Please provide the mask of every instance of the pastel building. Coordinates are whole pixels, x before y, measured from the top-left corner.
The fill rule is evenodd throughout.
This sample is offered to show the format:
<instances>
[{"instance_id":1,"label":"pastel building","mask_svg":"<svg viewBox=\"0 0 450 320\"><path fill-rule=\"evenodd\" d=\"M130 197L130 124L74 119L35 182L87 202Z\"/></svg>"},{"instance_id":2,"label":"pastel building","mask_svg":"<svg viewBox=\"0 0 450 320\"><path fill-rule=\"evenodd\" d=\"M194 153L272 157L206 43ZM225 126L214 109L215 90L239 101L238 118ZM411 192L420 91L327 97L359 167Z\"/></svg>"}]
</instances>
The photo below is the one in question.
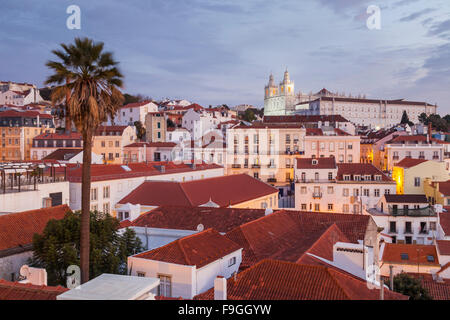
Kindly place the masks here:
<instances>
[{"instance_id":1,"label":"pastel building","mask_svg":"<svg viewBox=\"0 0 450 320\"><path fill-rule=\"evenodd\" d=\"M397 194L426 194L425 190L428 186L424 183L427 179L433 181L446 181L450 179L449 171L446 168L446 163L430 160L410 158L404 158L393 167L392 176L393 180L397 182ZM436 203L444 204L445 203L437 202Z\"/></svg>"},{"instance_id":2,"label":"pastel building","mask_svg":"<svg viewBox=\"0 0 450 320\"><path fill-rule=\"evenodd\" d=\"M101 126L95 131L92 149L94 153L101 155L106 163L115 164L122 164L124 159L124 147L136 141L137 137L136 136L135 127L131 126Z\"/></svg>"},{"instance_id":3,"label":"pastel building","mask_svg":"<svg viewBox=\"0 0 450 320\"><path fill-rule=\"evenodd\" d=\"M297 158L295 169L295 207L297 210L322 212L337 212L344 213L363 214L364 209L373 208L384 194L395 194L395 182L371 164L350 163L338 164L335 158L331 158Z\"/></svg>"}]
</instances>

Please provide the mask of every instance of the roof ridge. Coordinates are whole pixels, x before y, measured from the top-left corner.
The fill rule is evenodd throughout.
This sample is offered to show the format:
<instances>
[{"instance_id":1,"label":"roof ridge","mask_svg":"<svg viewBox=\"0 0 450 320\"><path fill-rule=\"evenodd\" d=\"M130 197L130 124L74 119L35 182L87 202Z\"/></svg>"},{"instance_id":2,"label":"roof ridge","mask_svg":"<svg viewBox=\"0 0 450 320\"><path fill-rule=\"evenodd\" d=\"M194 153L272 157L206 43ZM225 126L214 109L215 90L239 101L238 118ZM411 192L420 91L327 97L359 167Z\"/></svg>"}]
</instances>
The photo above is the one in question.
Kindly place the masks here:
<instances>
[{"instance_id":1,"label":"roof ridge","mask_svg":"<svg viewBox=\"0 0 450 320\"><path fill-rule=\"evenodd\" d=\"M338 272L343 275L346 276L346 275L336 270L334 270L328 267L325 267L327 273L335 283L337 286L342 292L349 300L353 300L350 295L341 285L339 281L336 276L336 275ZM353 280L355 280L351 278L347 276L349 279Z\"/></svg>"}]
</instances>

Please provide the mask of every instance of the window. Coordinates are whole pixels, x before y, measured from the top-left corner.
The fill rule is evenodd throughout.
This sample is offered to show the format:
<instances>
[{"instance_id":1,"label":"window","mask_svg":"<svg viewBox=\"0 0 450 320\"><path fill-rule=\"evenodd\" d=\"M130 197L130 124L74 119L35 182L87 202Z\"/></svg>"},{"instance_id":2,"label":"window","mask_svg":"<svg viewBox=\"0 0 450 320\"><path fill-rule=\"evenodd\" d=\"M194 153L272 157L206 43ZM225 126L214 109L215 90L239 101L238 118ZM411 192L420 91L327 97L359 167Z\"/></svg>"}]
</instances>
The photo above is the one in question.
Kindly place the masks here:
<instances>
[{"instance_id":1,"label":"window","mask_svg":"<svg viewBox=\"0 0 450 320\"><path fill-rule=\"evenodd\" d=\"M137 271L137 276L140 277L145 277L145 272Z\"/></svg>"},{"instance_id":2,"label":"window","mask_svg":"<svg viewBox=\"0 0 450 320\"><path fill-rule=\"evenodd\" d=\"M171 276L163 275L158 275L158 277L160 280L160 284L158 288L158 295L161 296L171 297Z\"/></svg>"},{"instance_id":3,"label":"window","mask_svg":"<svg viewBox=\"0 0 450 320\"><path fill-rule=\"evenodd\" d=\"M435 261L434 256L430 255L427 255L427 261L430 262L434 262Z\"/></svg>"},{"instance_id":4,"label":"window","mask_svg":"<svg viewBox=\"0 0 450 320\"><path fill-rule=\"evenodd\" d=\"M396 223L395 221L391 221L389 225L390 226L389 228L389 232L392 233L396 233Z\"/></svg>"},{"instance_id":5,"label":"window","mask_svg":"<svg viewBox=\"0 0 450 320\"><path fill-rule=\"evenodd\" d=\"M329 194L333 194L334 193L334 189L333 186L328 186L327 189L327 193Z\"/></svg>"},{"instance_id":6,"label":"window","mask_svg":"<svg viewBox=\"0 0 450 320\"><path fill-rule=\"evenodd\" d=\"M416 187L420 187L420 177L415 177L414 180L414 186Z\"/></svg>"},{"instance_id":7,"label":"window","mask_svg":"<svg viewBox=\"0 0 450 320\"><path fill-rule=\"evenodd\" d=\"M390 189L385 189L385 190L384 194L387 195L391 194L390 193Z\"/></svg>"},{"instance_id":8,"label":"window","mask_svg":"<svg viewBox=\"0 0 450 320\"><path fill-rule=\"evenodd\" d=\"M228 267L230 267L236 264L236 257L233 257L229 259L228 263Z\"/></svg>"},{"instance_id":9,"label":"window","mask_svg":"<svg viewBox=\"0 0 450 320\"><path fill-rule=\"evenodd\" d=\"M343 175L344 181L350 181L350 175Z\"/></svg>"},{"instance_id":10,"label":"window","mask_svg":"<svg viewBox=\"0 0 450 320\"><path fill-rule=\"evenodd\" d=\"M314 205L314 210L316 211L320 211L320 204L316 203Z\"/></svg>"},{"instance_id":11,"label":"window","mask_svg":"<svg viewBox=\"0 0 450 320\"><path fill-rule=\"evenodd\" d=\"M120 147L120 142L119 141L115 141L115 147Z\"/></svg>"},{"instance_id":12,"label":"window","mask_svg":"<svg viewBox=\"0 0 450 320\"><path fill-rule=\"evenodd\" d=\"M98 199L97 192L97 188L91 188L91 201L96 201Z\"/></svg>"},{"instance_id":13,"label":"window","mask_svg":"<svg viewBox=\"0 0 450 320\"><path fill-rule=\"evenodd\" d=\"M380 189L374 189L374 195L375 197L379 197L380 195Z\"/></svg>"},{"instance_id":14,"label":"window","mask_svg":"<svg viewBox=\"0 0 450 320\"><path fill-rule=\"evenodd\" d=\"M409 260L409 257L407 253L401 253L400 255L402 260Z\"/></svg>"},{"instance_id":15,"label":"window","mask_svg":"<svg viewBox=\"0 0 450 320\"><path fill-rule=\"evenodd\" d=\"M408 244L412 244L412 237L410 236L405 236L405 243Z\"/></svg>"},{"instance_id":16,"label":"window","mask_svg":"<svg viewBox=\"0 0 450 320\"><path fill-rule=\"evenodd\" d=\"M329 172L328 175L328 180L332 180L333 179L333 175L332 172Z\"/></svg>"},{"instance_id":17,"label":"window","mask_svg":"<svg viewBox=\"0 0 450 320\"><path fill-rule=\"evenodd\" d=\"M348 204L344 204L343 207L343 213L348 213L349 211L349 205Z\"/></svg>"},{"instance_id":18,"label":"window","mask_svg":"<svg viewBox=\"0 0 450 320\"><path fill-rule=\"evenodd\" d=\"M349 197L349 189L348 188L344 188L343 191L343 196L347 197L348 195Z\"/></svg>"},{"instance_id":19,"label":"window","mask_svg":"<svg viewBox=\"0 0 450 320\"><path fill-rule=\"evenodd\" d=\"M301 205L301 210L302 210L306 211L307 209L307 204L303 203Z\"/></svg>"},{"instance_id":20,"label":"window","mask_svg":"<svg viewBox=\"0 0 450 320\"><path fill-rule=\"evenodd\" d=\"M110 206L109 202L105 203L103 205L103 213L108 214L110 214Z\"/></svg>"},{"instance_id":21,"label":"window","mask_svg":"<svg viewBox=\"0 0 450 320\"><path fill-rule=\"evenodd\" d=\"M301 188L301 194L306 194L307 192L307 188L303 186Z\"/></svg>"},{"instance_id":22,"label":"window","mask_svg":"<svg viewBox=\"0 0 450 320\"><path fill-rule=\"evenodd\" d=\"M436 222L430 222L430 230L436 230Z\"/></svg>"},{"instance_id":23,"label":"window","mask_svg":"<svg viewBox=\"0 0 450 320\"><path fill-rule=\"evenodd\" d=\"M370 190L368 189L363 189L363 195L367 197L370 195Z\"/></svg>"},{"instance_id":24,"label":"window","mask_svg":"<svg viewBox=\"0 0 450 320\"><path fill-rule=\"evenodd\" d=\"M333 204L328 204L328 211L333 211Z\"/></svg>"},{"instance_id":25,"label":"window","mask_svg":"<svg viewBox=\"0 0 450 320\"><path fill-rule=\"evenodd\" d=\"M103 189L103 198L107 199L108 198L110 197L110 186L104 186Z\"/></svg>"}]
</instances>

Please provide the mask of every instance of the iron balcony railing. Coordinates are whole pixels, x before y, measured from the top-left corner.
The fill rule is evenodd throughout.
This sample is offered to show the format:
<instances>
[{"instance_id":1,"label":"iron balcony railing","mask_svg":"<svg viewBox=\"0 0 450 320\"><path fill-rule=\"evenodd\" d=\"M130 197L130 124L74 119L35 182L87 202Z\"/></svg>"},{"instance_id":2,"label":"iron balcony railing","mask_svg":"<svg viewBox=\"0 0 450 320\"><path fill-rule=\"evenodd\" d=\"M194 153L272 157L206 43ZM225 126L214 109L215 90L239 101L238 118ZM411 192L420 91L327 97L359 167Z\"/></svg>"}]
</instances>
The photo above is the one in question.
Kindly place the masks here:
<instances>
[{"instance_id":1,"label":"iron balcony railing","mask_svg":"<svg viewBox=\"0 0 450 320\"><path fill-rule=\"evenodd\" d=\"M390 206L389 209L389 214L393 215L394 216L436 216L436 213L433 207L429 206L424 208L415 209L395 208L394 208Z\"/></svg>"}]
</instances>

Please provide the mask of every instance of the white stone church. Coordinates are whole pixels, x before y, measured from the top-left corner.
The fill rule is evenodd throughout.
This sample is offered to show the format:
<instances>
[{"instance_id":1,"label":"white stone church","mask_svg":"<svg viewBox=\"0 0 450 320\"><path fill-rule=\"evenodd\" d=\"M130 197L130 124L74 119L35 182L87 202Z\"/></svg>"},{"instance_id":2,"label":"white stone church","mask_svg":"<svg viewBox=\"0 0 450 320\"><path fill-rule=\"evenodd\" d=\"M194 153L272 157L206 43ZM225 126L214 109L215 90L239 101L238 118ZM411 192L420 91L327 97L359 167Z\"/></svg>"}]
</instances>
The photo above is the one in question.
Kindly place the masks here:
<instances>
[{"instance_id":1,"label":"white stone church","mask_svg":"<svg viewBox=\"0 0 450 320\"><path fill-rule=\"evenodd\" d=\"M296 95L294 89L294 82L290 80L289 72L286 70L284 74L284 80L278 85L275 84L272 73L269 78L269 83L265 86L264 107L264 115L292 115L296 114L303 115L331 115L338 114L357 125L373 128L381 128L390 127L400 123L402 117L403 111L406 111L410 121L417 123L420 114L425 113L428 115L436 113L437 109L437 104L433 105L425 102L407 101L403 99L390 100L382 99L367 99L364 97L352 97L330 92L325 88L314 94L306 95L301 93Z\"/></svg>"}]
</instances>

